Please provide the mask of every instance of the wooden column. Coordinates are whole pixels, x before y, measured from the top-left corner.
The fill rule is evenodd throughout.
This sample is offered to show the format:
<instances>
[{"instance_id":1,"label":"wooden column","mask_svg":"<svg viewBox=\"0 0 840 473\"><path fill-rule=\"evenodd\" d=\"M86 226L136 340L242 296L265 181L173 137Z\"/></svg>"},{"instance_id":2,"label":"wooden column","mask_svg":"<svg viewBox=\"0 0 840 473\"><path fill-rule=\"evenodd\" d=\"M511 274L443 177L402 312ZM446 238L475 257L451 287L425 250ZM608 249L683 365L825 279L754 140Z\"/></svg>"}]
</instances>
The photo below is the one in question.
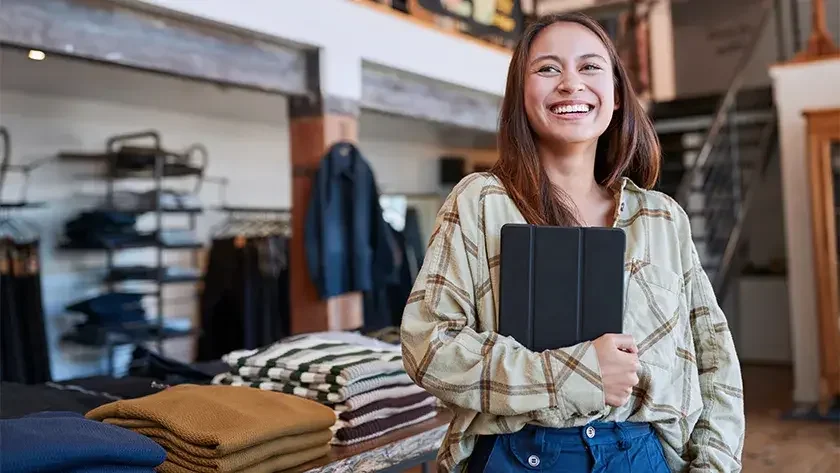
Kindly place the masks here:
<instances>
[{"instance_id":1,"label":"wooden column","mask_svg":"<svg viewBox=\"0 0 840 473\"><path fill-rule=\"evenodd\" d=\"M650 71L649 16L652 6L650 0L631 0L627 10L622 16L618 45L619 54L626 65L631 82L635 91L642 99L646 99L650 94Z\"/></svg>"},{"instance_id":2,"label":"wooden column","mask_svg":"<svg viewBox=\"0 0 840 473\"><path fill-rule=\"evenodd\" d=\"M292 98L289 103L291 163L293 170L292 219L292 234L290 250L291 330L293 334L327 330L347 330L360 328L363 323L361 293L353 293L325 300L320 300L308 271L304 249L304 226L313 183L314 174L326 152L335 142L344 141L358 142L358 104L348 100L314 94ZM318 77L317 56L309 59L315 64L309 68L311 88L318 90Z\"/></svg>"},{"instance_id":3,"label":"wooden column","mask_svg":"<svg viewBox=\"0 0 840 473\"><path fill-rule=\"evenodd\" d=\"M840 54L840 50L832 40L826 25L826 17L824 0L812 0L812 23L811 32L806 49L799 53L793 60L795 62L810 61Z\"/></svg>"}]
</instances>

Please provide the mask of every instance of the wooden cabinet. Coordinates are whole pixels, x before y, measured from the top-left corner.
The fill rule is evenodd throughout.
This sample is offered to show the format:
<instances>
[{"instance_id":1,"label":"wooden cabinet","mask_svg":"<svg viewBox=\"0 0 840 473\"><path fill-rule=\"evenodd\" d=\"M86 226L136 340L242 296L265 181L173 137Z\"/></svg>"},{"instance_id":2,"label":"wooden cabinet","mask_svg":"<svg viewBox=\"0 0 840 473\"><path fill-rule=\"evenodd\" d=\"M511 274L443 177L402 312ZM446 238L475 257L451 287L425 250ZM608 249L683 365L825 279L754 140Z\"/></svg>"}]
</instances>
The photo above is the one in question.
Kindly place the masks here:
<instances>
[{"instance_id":1,"label":"wooden cabinet","mask_svg":"<svg viewBox=\"0 0 840 473\"><path fill-rule=\"evenodd\" d=\"M826 408L840 393L840 279L838 261L840 250L840 230L838 226L840 220L840 108L836 109L806 111L808 141L807 156L810 181L814 253L815 285L818 319L821 386L821 407Z\"/></svg>"}]
</instances>

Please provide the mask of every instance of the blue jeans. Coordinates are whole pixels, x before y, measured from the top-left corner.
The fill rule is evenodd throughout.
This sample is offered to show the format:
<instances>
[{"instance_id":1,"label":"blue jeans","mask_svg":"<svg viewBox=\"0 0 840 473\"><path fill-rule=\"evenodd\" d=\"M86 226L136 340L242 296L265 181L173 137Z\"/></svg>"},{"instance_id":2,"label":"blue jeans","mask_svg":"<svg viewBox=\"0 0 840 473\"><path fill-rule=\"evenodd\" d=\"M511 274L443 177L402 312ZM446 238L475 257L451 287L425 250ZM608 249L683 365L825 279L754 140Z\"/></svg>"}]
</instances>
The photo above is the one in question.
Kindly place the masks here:
<instances>
[{"instance_id":1,"label":"blue jeans","mask_svg":"<svg viewBox=\"0 0 840 473\"><path fill-rule=\"evenodd\" d=\"M533 471L555 473L670 473L660 442L650 424L625 422L593 423L580 427L557 429L528 425L520 431L513 434L482 436L478 439L467 469L468 473L487 473L521 471Z\"/></svg>"}]
</instances>

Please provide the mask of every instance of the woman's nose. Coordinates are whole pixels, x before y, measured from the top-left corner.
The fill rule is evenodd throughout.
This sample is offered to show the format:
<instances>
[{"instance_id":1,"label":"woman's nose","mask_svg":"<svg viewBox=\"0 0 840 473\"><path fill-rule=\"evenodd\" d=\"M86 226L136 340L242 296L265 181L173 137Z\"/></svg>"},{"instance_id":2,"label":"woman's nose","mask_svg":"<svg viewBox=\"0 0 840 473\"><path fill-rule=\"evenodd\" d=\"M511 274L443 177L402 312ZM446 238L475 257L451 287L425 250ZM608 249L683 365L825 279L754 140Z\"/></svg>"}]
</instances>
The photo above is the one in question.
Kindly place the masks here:
<instances>
[{"instance_id":1,"label":"woman's nose","mask_svg":"<svg viewBox=\"0 0 840 473\"><path fill-rule=\"evenodd\" d=\"M558 85L558 90L567 93L573 93L582 91L585 89L585 85L578 74L571 73L564 75L562 79Z\"/></svg>"}]
</instances>

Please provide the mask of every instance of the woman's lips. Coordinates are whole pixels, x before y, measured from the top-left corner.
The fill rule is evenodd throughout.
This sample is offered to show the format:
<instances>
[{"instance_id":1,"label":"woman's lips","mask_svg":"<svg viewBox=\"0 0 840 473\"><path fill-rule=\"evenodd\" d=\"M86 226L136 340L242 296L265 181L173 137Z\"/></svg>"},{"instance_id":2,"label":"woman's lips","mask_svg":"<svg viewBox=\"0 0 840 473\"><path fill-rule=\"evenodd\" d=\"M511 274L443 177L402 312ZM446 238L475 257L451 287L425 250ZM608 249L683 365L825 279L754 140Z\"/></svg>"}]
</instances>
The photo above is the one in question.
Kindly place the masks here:
<instances>
[{"instance_id":1,"label":"woman's lips","mask_svg":"<svg viewBox=\"0 0 840 473\"><path fill-rule=\"evenodd\" d=\"M588 104L582 103L576 103L572 104L555 104L549 107L548 110L550 114L558 118L568 120L573 120L580 119L589 115L594 109L594 107Z\"/></svg>"}]
</instances>

